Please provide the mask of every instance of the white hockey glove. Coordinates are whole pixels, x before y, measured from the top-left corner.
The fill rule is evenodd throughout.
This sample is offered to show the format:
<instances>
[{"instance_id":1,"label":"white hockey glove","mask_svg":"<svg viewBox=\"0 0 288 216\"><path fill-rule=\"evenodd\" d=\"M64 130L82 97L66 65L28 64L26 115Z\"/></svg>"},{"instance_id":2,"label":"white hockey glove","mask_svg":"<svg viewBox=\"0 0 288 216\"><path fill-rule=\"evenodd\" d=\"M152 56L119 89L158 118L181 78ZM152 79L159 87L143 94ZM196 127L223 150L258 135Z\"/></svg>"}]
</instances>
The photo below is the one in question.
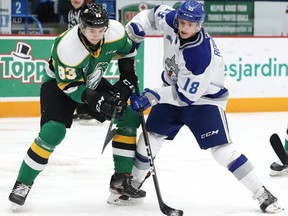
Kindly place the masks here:
<instances>
[{"instance_id":1,"label":"white hockey glove","mask_svg":"<svg viewBox=\"0 0 288 216\"><path fill-rule=\"evenodd\" d=\"M134 41L136 43L141 43L144 39L145 33L141 25L137 23L133 22L131 22L126 25L125 29L130 39Z\"/></svg>"}]
</instances>

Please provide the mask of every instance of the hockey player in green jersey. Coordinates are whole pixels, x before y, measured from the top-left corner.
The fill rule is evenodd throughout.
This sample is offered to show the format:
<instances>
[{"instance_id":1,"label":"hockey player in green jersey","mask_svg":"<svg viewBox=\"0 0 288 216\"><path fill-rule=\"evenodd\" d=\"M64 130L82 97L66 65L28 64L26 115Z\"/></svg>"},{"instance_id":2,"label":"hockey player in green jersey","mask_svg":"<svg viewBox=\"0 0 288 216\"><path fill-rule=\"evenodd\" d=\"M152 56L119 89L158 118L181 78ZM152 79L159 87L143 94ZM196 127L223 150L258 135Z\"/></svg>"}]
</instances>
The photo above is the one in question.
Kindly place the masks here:
<instances>
[{"instance_id":1,"label":"hockey player in green jersey","mask_svg":"<svg viewBox=\"0 0 288 216\"><path fill-rule=\"evenodd\" d=\"M111 119L113 112L116 108L117 133L112 142L115 173L111 176L110 191L124 200L131 198L138 198L145 197L145 191L134 188L131 184L131 175L136 145L136 131L140 124L140 117L127 106L127 101L134 87L138 83L134 68L134 58L136 52L122 25L117 21L108 19L108 14L101 4L96 3L82 5L80 16L80 24L64 32L56 38L51 50L51 57L47 66L40 92L41 114L41 128L39 134L32 143L25 156L20 168L16 182L9 196L12 206L23 205L30 190L36 178L45 168L52 153L65 137L66 129L71 127L74 109L80 104L86 104L87 112L101 122ZM112 86L103 76L110 62L117 55L120 74L120 79Z\"/></svg>"}]
</instances>

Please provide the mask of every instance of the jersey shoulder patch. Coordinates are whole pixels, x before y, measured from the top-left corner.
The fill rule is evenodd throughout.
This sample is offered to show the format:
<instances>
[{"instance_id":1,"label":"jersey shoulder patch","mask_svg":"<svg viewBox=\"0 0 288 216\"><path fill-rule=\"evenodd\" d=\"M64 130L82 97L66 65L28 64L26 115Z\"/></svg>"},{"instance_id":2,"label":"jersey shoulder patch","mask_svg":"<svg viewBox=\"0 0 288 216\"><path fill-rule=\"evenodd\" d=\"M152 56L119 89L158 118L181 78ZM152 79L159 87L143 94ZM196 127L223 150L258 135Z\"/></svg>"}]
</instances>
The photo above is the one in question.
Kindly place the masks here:
<instances>
[{"instance_id":1,"label":"jersey shoulder patch","mask_svg":"<svg viewBox=\"0 0 288 216\"><path fill-rule=\"evenodd\" d=\"M89 54L88 50L87 50L81 42L78 36L78 25L74 27L64 35L63 36L60 41L56 49L58 50L56 50L58 57L62 64L72 67L75 67L83 62L83 61Z\"/></svg>"},{"instance_id":2,"label":"jersey shoulder patch","mask_svg":"<svg viewBox=\"0 0 288 216\"><path fill-rule=\"evenodd\" d=\"M113 42L121 40L125 36L125 32L124 27L121 23L115 20L109 20L109 26L106 32L105 33L105 43L113 43Z\"/></svg>"}]
</instances>

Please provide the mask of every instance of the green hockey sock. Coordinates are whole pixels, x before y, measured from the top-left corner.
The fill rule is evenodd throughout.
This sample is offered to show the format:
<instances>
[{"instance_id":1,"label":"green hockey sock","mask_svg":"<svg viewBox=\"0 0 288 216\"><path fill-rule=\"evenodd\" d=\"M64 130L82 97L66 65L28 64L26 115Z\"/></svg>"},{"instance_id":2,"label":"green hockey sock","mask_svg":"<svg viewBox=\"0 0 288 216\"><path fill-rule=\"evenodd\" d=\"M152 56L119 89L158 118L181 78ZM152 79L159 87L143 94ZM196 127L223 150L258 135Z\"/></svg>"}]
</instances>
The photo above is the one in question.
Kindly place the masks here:
<instances>
[{"instance_id":1,"label":"green hockey sock","mask_svg":"<svg viewBox=\"0 0 288 216\"><path fill-rule=\"evenodd\" d=\"M114 163L114 171L120 173L131 174L132 172L133 164L134 160L134 156L133 158L129 157L125 157L117 155L113 155Z\"/></svg>"},{"instance_id":2,"label":"green hockey sock","mask_svg":"<svg viewBox=\"0 0 288 216\"><path fill-rule=\"evenodd\" d=\"M23 161L19 171L18 177L17 179L22 183L28 186L31 186L33 184L34 180L38 175L41 171L35 170L30 167Z\"/></svg>"},{"instance_id":3,"label":"green hockey sock","mask_svg":"<svg viewBox=\"0 0 288 216\"><path fill-rule=\"evenodd\" d=\"M49 121L42 126L38 137L34 141L31 145L27 152L23 161L20 168L17 179L24 184L29 186L32 185L35 179L41 171L43 171L47 164L50 156L53 152L56 146L62 141L65 136L66 129L64 124L53 121Z\"/></svg>"},{"instance_id":4,"label":"green hockey sock","mask_svg":"<svg viewBox=\"0 0 288 216\"><path fill-rule=\"evenodd\" d=\"M126 129L126 130L117 129L117 133L114 137L112 142L113 152L114 168L115 172L131 174L136 150L136 129L130 130Z\"/></svg>"}]
</instances>

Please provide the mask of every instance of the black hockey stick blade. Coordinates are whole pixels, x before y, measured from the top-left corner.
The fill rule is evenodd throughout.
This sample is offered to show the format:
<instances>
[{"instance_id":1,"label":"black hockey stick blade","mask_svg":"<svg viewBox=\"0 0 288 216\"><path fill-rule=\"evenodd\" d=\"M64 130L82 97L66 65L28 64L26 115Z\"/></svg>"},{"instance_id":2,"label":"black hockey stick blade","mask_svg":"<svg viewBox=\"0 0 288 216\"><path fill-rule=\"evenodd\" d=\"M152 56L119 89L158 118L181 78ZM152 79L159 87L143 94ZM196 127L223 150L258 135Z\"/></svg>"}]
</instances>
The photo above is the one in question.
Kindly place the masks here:
<instances>
[{"instance_id":1,"label":"black hockey stick blade","mask_svg":"<svg viewBox=\"0 0 288 216\"><path fill-rule=\"evenodd\" d=\"M115 129L117 128L112 129L116 115L117 110L118 109L114 108L112 116L108 129L105 139L102 149L101 155L102 154L103 154L105 149L108 144L113 138L115 135L117 130Z\"/></svg>"},{"instance_id":2,"label":"black hockey stick blade","mask_svg":"<svg viewBox=\"0 0 288 216\"><path fill-rule=\"evenodd\" d=\"M271 135L270 139L270 143L274 151L282 163L282 164L287 166L288 164L288 157L281 140L278 134L275 133Z\"/></svg>"},{"instance_id":3,"label":"black hockey stick blade","mask_svg":"<svg viewBox=\"0 0 288 216\"><path fill-rule=\"evenodd\" d=\"M160 208L163 214L167 215L168 216L183 216L183 212L182 210L174 209L168 206L164 203L160 206Z\"/></svg>"},{"instance_id":4,"label":"black hockey stick blade","mask_svg":"<svg viewBox=\"0 0 288 216\"><path fill-rule=\"evenodd\" d=\"M166 205L163 200L161 194L159 185L158 180L156 173L156 171L155 169L153 173L152 171L153 179L157 196L160 209L162 213L168 216L183 216L183 214L184 214L182 210L172 208Z\"/></svg>"},{"instance_id":5,"label":"black hockey stick blade","mask_svg":"<svg viewBox=\"0 0 288 216\"><path fill-rule=\"evenodd\" d=\"M105 140L103 145L101 154L103 154L105 150L106 147L109 143L114 137L116 133L116 132L117 131L115 127L114 129L108 132L107 133Z\"/></svg>"}]
</instances>

